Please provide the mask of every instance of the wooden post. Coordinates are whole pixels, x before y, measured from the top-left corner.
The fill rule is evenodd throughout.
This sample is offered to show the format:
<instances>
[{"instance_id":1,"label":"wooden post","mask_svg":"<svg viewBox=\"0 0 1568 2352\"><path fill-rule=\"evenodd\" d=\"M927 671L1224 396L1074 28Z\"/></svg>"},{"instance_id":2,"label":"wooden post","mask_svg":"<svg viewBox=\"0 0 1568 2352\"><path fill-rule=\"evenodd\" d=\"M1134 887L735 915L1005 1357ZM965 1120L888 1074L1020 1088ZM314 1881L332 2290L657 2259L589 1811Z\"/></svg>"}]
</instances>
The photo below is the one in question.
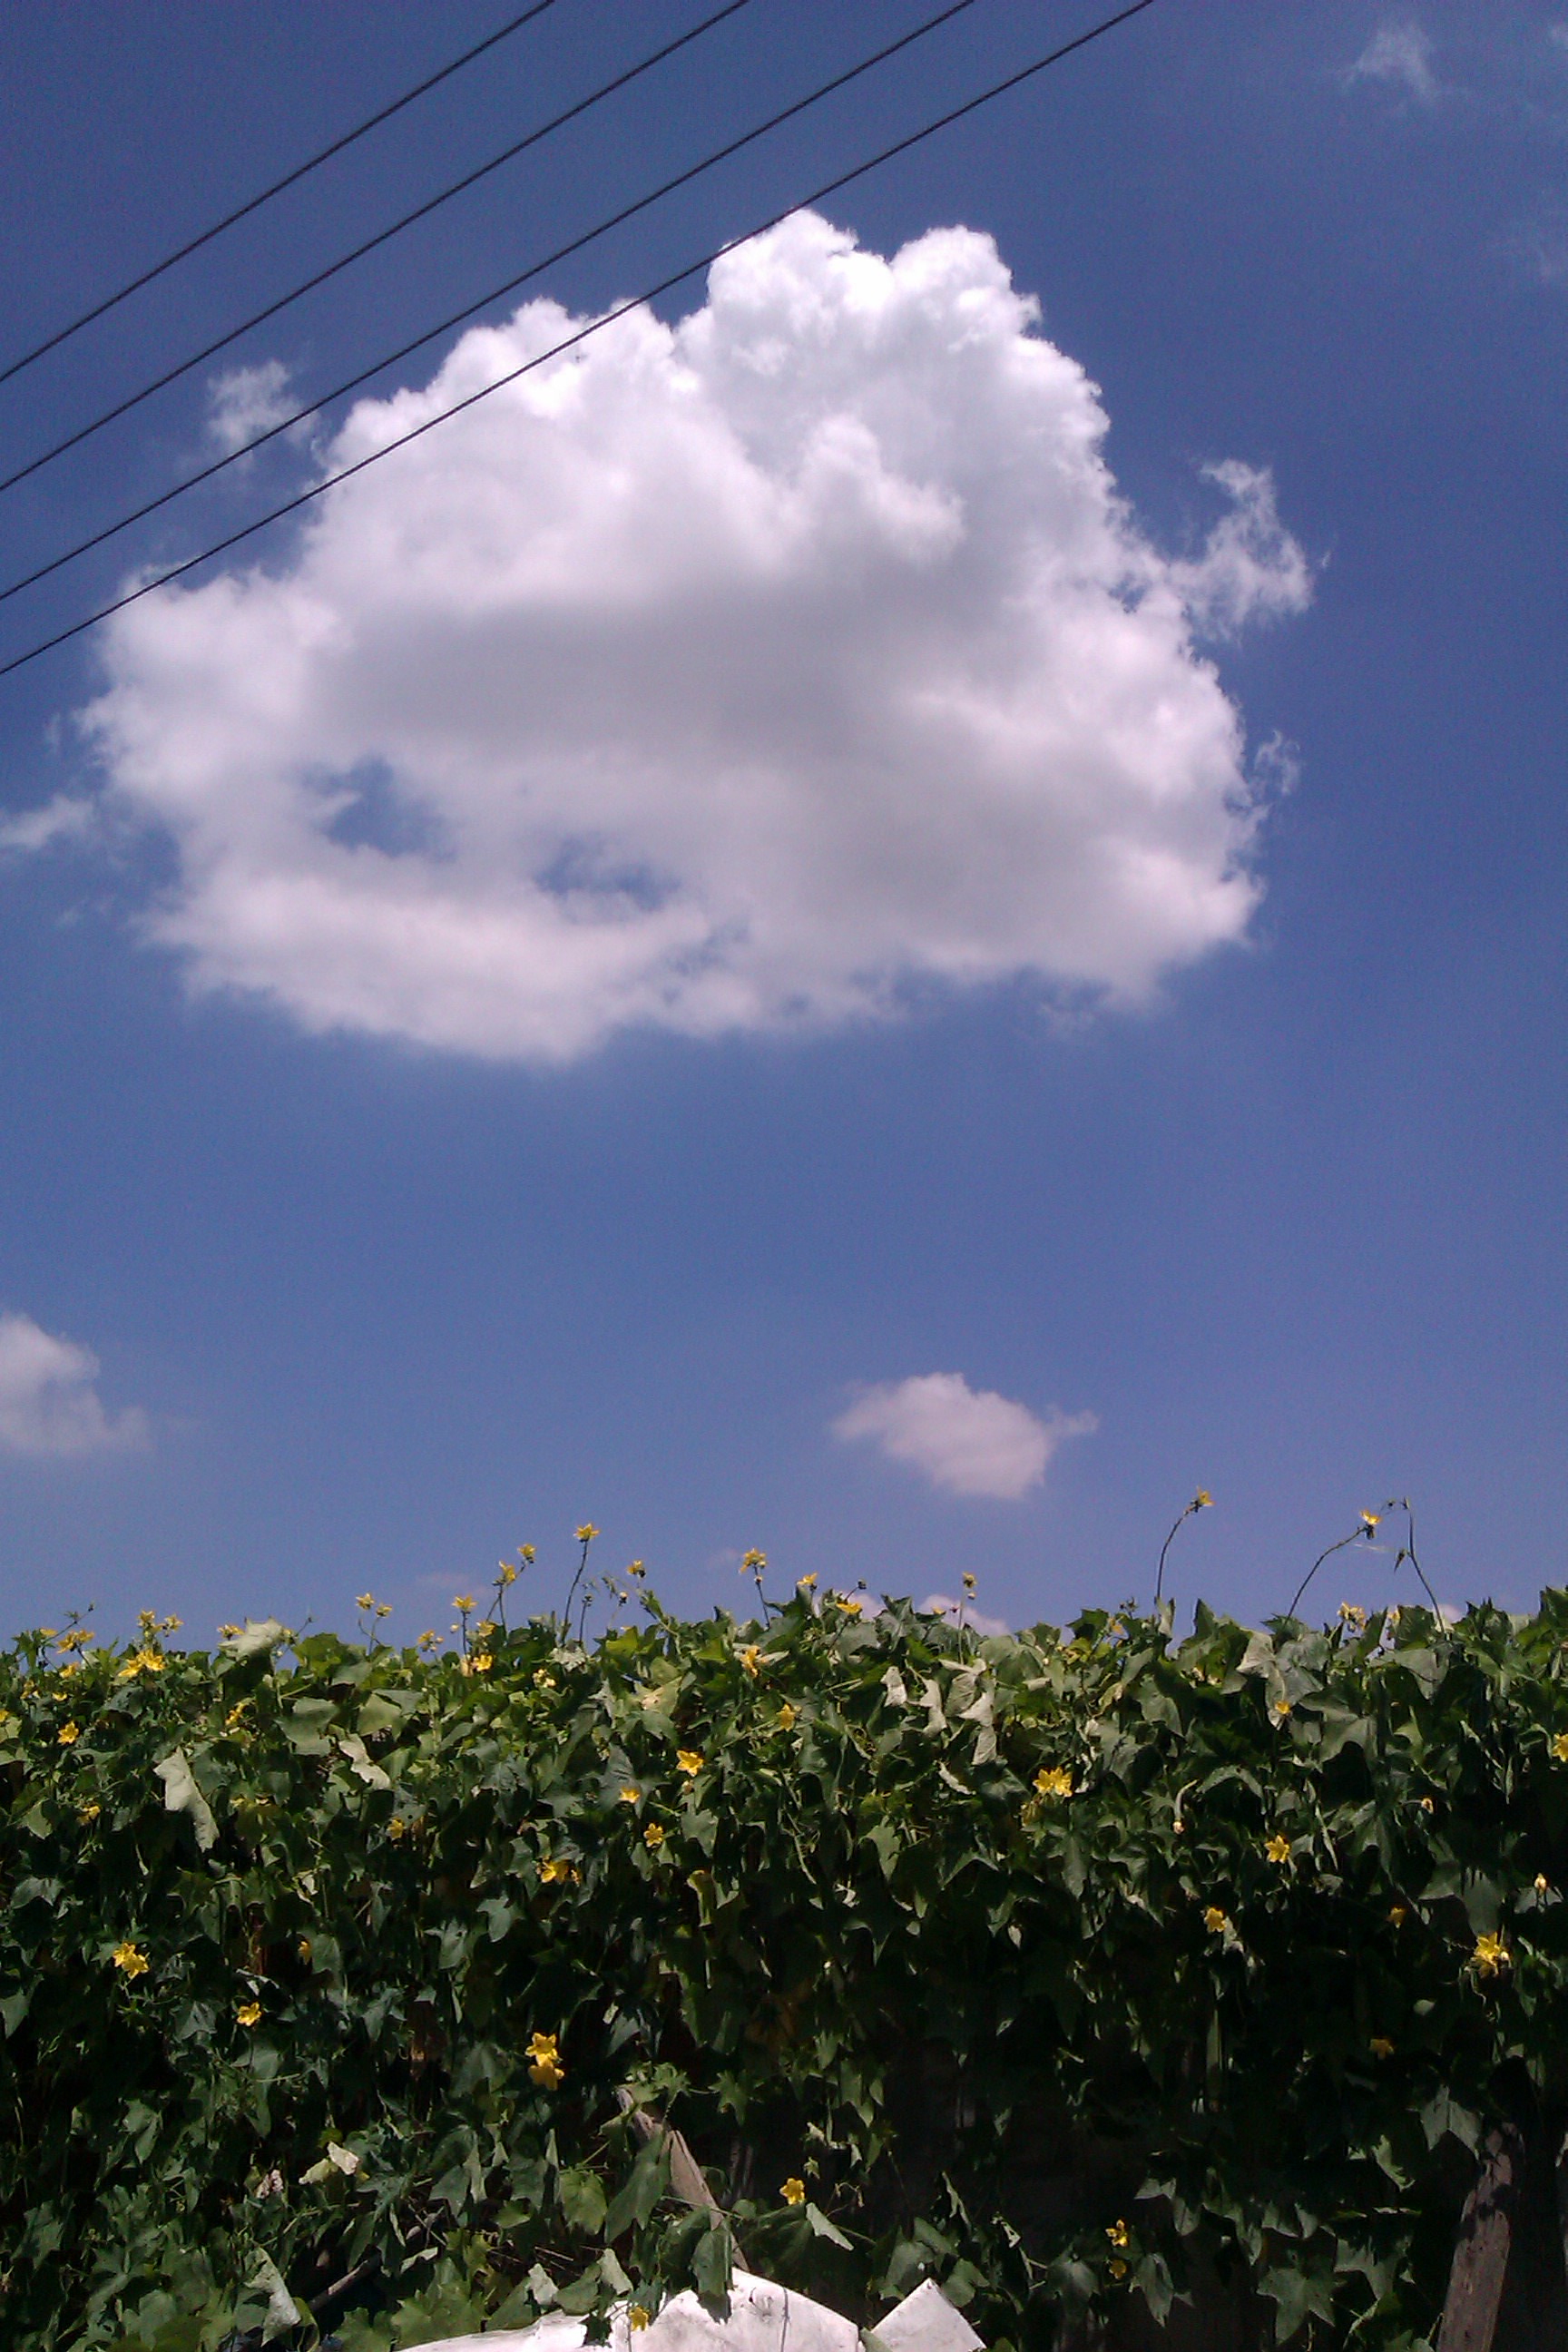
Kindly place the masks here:
<instances>
[{"instance_id":1,"label":"wooden post","mask_svg":"<svg viewBox=\"0 0 1568 2352\"><path fill-rule=\"evenodd\" d=\"M1524 2142L1517 2127L1505 2123L1489 2133L1483 2146L1480 2168L1463 2210L1436 2352L1491 2352L1503 2291L1524 2168Z\"/></svg>"}]
</instances>

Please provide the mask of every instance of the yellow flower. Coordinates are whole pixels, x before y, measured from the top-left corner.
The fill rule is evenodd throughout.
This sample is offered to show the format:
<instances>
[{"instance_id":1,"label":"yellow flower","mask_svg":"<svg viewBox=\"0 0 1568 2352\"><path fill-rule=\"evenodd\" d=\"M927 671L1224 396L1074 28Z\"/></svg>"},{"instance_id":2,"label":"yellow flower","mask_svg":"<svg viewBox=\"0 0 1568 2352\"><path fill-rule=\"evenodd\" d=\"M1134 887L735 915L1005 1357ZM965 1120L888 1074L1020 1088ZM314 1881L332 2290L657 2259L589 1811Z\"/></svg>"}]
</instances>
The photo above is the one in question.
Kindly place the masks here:
<instances>
[{"instance_id":1,"label":"yellow flower","mask_svg":"<svg viewBox=\"0 0 1568 2352\"><path fill-rule=\"evenodd\" d=\"M741 1565L743 1570L758 1571L767 1567L766 1554L756 1549L750 1549L743 1554Z\"/></svg>"},{"instance_id":2,"label":"yellow flower","mask_svg":"<svg viewBox=\"0 0 1568 2352\"><path fill-rule=\"evenodd\" d=\"M469 1676L482 1675L490 1671L493 1665L493 1657L491 1653L486 1650L480 1650L469 1654L459 1662L461 1673Z\"/></svg>"},{"instance_id":3,"label":"yellow flower","mask_svg":"<svg viewBox=\"0 0 1568 2352\"><path fill-rule=\"evenodd\" d=\"M1379 2060L1385 2060L1394 2054L1394 2042L1386 2036L1373 2036L1370 2042L1371 2053Z\"/></svg>"},{"instance_id":4,"label":"yellow flower","mask_svg":"<svg viewBox=\"0 0 1568 2352\"><path fill-rule=\"evenodd\" d=\"M1199 1489L1194 1496L1193 1506L1195 1510L1213 1507L1213 1496L1206 1490Z\"/></svg>"},{"instance_id":5,"label":"yellow flower","mask_svg":"<svg viewBox=\"0 0 1568 2352\"><path fill-rule=\"evenodd\" d=\"M787 1700L782 1704L778 1712L777 1720L778 1727L786 1732L791 1729L798 1718L798 1710Z\"/></svg>"},{"instance_id":6,"label":"yellow flower","mask_svg":"<svg viewBox=\"0 0 1568 2352\"><path fill-rule=\"evenodd\" d=\"M813 1572L797 1579L797 1590L811 1591L816 1587L818 1580L816 1572Z\"/></svg>"},{"instance_id":7,"label":"yellow flower","mask_svg":"<svg viewBox=\"0 0 1568 2352\"><path fill-rule=\"evenodd\" d=\"M852 1596L836 1596L836 1605L847 1616L856 1617L862 1615L863 1604L859 1599Z\"/></svg>"},{"instance_id":8,"label":"yellow flower","mask_svg":"<svg viewBox=\"0 0 1568 2352\"><path fill-rule=\"evenodd\" d=\"M407 1824L402 1816L395 1815L389 1820L387 1827L388 1837L395 1842L401 1841L406 1833Z\"/></svg>"},{"instance_id":9,"label":"yellow flower","mask_svg":"<svg viewBox=\"0 0 1568 2352\"><path fill-rule=\"evenodd\" d=\"M650 1822L646 1826L643 1833L645 1842L649 1850L655 1850L661 1846L665 1841L665 1832L661 1825L656 1822Z\"/></svg>"},{"instance_id":10,"label":"yellow flower","mask_svg":"<svg viewBox=\"0 0 1568 2352\"><path fill-rule=\"evenodd\" d=\"M443 1637L433 1629L427 1629L418 1637L416 1646L421 1653L427 1653L438 1646Z\"/></svg>"},{"instance_id":11,"label":"yellow flower","mask_svg":"<svg viewBox=\"0 0 1568 2352\"><path fill-rule=\"evenodd\" d=\"M1125 2251L1130 2243L1130 2227L1124 2219L1120 2219L1112 2224L1107 2226L1105 2233L1111 2246L1119 2251Z\"/></svg>"},{"instance_id":12,"label":"yellow flower","mask_svg":"<svg viewBox=\"0 0 1568 2352\"><path fill-rule=\"evenodd\" d=\"M745 1672L754 1677L760 1672L761 1652L759 1644L752 1643L745 1646L740 1654L740 1661Z\"/></svg>"},{"instance_id":13,"label":"yellow flower","mask_svg":"<svg viewBox=\"0 0 1568 2352\"><path fill-rule=\"evenodd\" d=\"M80 1735L79 1726L73 1720L66 1723L60 1729L58 1735L58 1744L63 1747L70 1747L77 1742Z\"/></svg>"},{"instance_id":14,"label":"yellow flower","mask_svg":"<svg viewBox=\"0 0 1568 2352\"><path fill-rule=\"evenodd\" d=\"M150 1962L133 1941L123 1940L115 1947L112 1955L112 1964L132 1980L148 1971Z\"/></svg>"},{"instance_id":15,"label":"yellow flower","mask_svg":"<svg viewBox=\"0 0 1568 2352\"><path fill-rule=\"evenodd\" d=\"M804 2202L806 2195L805 2185L800 2178L792 2176L782 2184L780 2193L784 2201L794 2208Z\"/></svg>"},{"instance_id":16,"label":"yellow flower","mask_svg":"<svg viewBox=\"0 0 1568 2352\"><path fill-rule=\"evenodd\" d=\"M1277 1720L1283 1721L1290 1716L1293 1710L1291 1702L1283 1698L1274 1701L1271 1709Z\"/></svg>"},{"instance_id":17,"label":"yellow flower","mask_svg":"<svg viewBox=\"0 0 1568 2352\"><path fill-rule=\"evenodd\" d=\"M1222 1935L1229 1923L1226 1913L1217 1906L1209 1906L1204 1911L1204 1923L1209 1932L1215 1935Z\"/></svg>"},{"instance_id":18,"label":"yellow flower","mask_svg":"<svg viewBox=\"0 0 1568 2352\"><path fill-rule=\"evenodd\" d=\"M167 1632L181 1630L184 1622L179 1616L172 1614L164 1617L161 1623L161 1630Z\"/></svg>"},{"instance_id":19,"label":"yellow flower","mask_svg":"<svg viewBox=\"0 0 1568 2352\"><path fill-rule=\"evenodd\" d=\"M90 1800L79 1808L78 1814L79 1821L85 1826L89 1825L100 1817L101 1808L98 1801Z\"/></svg>"},{"instance_id":20,"label":"yellow flower","mask_svg":"<svg viewBox=\"0 0 1568 2352\"><path fill-rule=\"evenodd\" d=\"M575 1539L582 1543L587 1544L596 1538L600 1531L593 1523L584 1522L575 1529Z\"/></svg>"},{"instance_id":21,"label":"yellow flower","mask_svg":"<svg viewBox=\"0 0 1568 2352\"><path fill-rule=\"evenodd\" d=\"M620 1802L635 1805L639 1800L641 1792L637 1786L628 1783L621 1788L619 1793Z\"/></svg>"},{"instance_id":22,"label":"yellow flower","mask_svg":"<svg viewBox=\"0 0 1568 2352\"><path fill-rule=\"evenodd\" d=\"M236 2012L237 2021L243 2027L253 2028L261 2022L263 2012L261 2004L253 1999L237 2005Z\"/></svg>"},{"instance_id":23,"label":"yellow flower","mask_svg":"<svg viewBox=\"0 0 1568 2352\"><path fill-rule=\"evenodd\" d=\"M1568 1762L1568 1730L1558 1734L1552 1742L1552 1752L1555 1760L1562 1762Z\"/></svg>"},{"instance_id":24,"label":"yellow flower","mask_svg":"<svg viewBox=\"0 0 1568 2352\"><path fill-rule=\"evenodd\" d=\"M371 1611L374 1605L374 1595L368 1591L355 1597L355 1607L362 1611Z\"/></svg>"},{"instance_id":25,"label":"yellow flower","mask_svg":"<svg viewBox=\"0 0 1568 2352\"><path fill-rule=\"evenodd\" d=\"M474 1597L470 1595L458 1595L454 1597L452 1605L458 1608L460 1612L467 1613L472 1611L475 1605Z\"/></svg>"},{"instance_id":26,"label":"yellow flower","mask_svg":"<svg viewBox=\"0 0 1568 2352\"><path fill-rule=\"evenodd\" d=\"M1511 1956L1499 1934L1487 1934L1478 1937L1472 1958L1472 1963L1479 1976L1492 1978L1504 1972L1511 1967Z\"/></svg>"},{"instance_id":27,"label":"yellow flower","mask_svg":"<svg viewBox=\"0 0 1568 2352\"><path fill-rule=\"evenodd\" d=\"M80 1662L73 1658L60 1664L58 1669L59 1678L68 1679L79 1674L81 1670Z\"/></svg>"},{"instance_id":28,"label":"yellow flower","mask_svg":"<svg viewBox=\"0 0 1568 2352\"><path fill-rule=\"evenodd\" d=\"M508 1562L502 1561L498 1563L498 1581L500 1589L507 1589L518 1580L518 1570Z\"/></svg>"},{"instance_id":29,"label":"yellow flower","mask_svg":"<svg viewBox=\"0 0 1568 2352\"><path fill-rule=\"evenodd\" d=\"M1118 2257L1112 2259L1109 2265L1110 2274L1113 2280L1120 2281L1127 2275L1129 2266L1123 2259Z\"/></svg>"},{"instance_id":30,"label":"yellow flower","mask_svg":"<svg viewBox=\"0 0 1568 2352\"><path fill-rule=\"evenodd\" d=\"M1390 1923L1397 1927L1404 1924L1408 1915L1406 1906L1397 1903L1390 1907L1388 1916Z\"/></svg>"},{"instance_id":31,"label":"yellow flower","mask_svg":"<svg viewBox=\"0 0 1568 2352\"><path fill-rule=\"evenodd\" d=\"M1435 1812L1436 1807L1435 1798L1428 1794L1421 1797L1419 1801L1420 1809L1429 1814Z\"/></svg>"},{"instance_id":32,"label":"yellow flower","mask_svg":"<svg viewBox=\"0 0 1568 2352\"><path fill-rule=\"evenodd\" d=\"M1033 1785L1037 1794L1043 1799L1067 1798L1073 1794L1073 1783L1070 1769L1059 1768L1043 1768L1037 1773Z\"/></svg>"},{"instance_id":33,"label":"yellow flower","mask_svg":"<svg viewBox=\"0 0 1568 2352\"><path fill-rule=\"evenodd\" d=\"M560 2064L557 2035L534 2032L528 2046L530 2077L538 2086L552 2090L558 2088L564 2078L564 2071Z\"/></svg>"},{"instance_id":34,"label":"yellow flower","mask_svg":"<svg viewBox=\"0 0 1568 2352\"><path fill-rule=\"evenodd\" d=\"M219 1626L220 1636L226 1640L237 1639L240 1633L240 1627L234 1623L226 1623Z\"/></svg>"},{"instance_id":35,"label":"yellow flower","mask_svg":"<svg viewBox=\"0 0 1568 2352\"><path fill-rule=\"evenodd\" d=\"M298 1956L302 1963L309 1965L311 1960L313 1948L310 1937L300 1937L298 1941L297 1948Z\"/></svg>"},{"instance_id":36,"label":"yellow flower","mask_svg":"<svg viewBox=\"0 0 1568 2352\"><path fill-rule=\"evenodd\" d=\"M640 1558L629 1562L626 1572L632 1578L641 1580L646 1574L646 1565Z\"/></svg>"},{"instance_id":37,"label":"yellow flower","mask_svg":"<svg viewBox=\"0 0 1568 2352\"><path fill-rule=\"evenodd\" d=\"M628 2306L627 2315L628 2328L633 2332L640 2332L650 2325L650 2315L645 2306L637 2304Z\"/></svg>"},{"instance_id":38,"label":"yellow flower","mask_svg":"<svg viewBox=\"0 0 1568 2352\"><path fill-rule=\"evenodd\" d=\"M1538 1894L1544 1894L1549 1891L1549 1882L1544 1874L1539 1874L1533 1882L1534 1889Z\"/></svg>"},{"instance_id":39,"label":"yellow flower","mask_svg":"<svg viewBox=\"0 0 1568 2352\"><path fill-rule=\"evenodd\" d=\"M977 1589L977 1579L973 1572L966 1571L963 1573L962 1581L964 1591L972 1596Z\"/></svg>"},{"instance_id":40,"label":"yellow flower","mask_svg":"<svg viewBox=\"0 0 1568 2352\"><path fill-rule=\"evenodd\" d=\"M1290 1859L1290 1843L1282 1833L1277 1832L1267 1841L1266 1853L1269 1861L1277 1864L1284 1864Z\"/></svg>"},{"instance_id":41,"label":"yellow flower","mask_svg":"<svg viewBox=\"0 0 1568 2352\"><path fill-rule=\"evenodd\" d=\"M529 1542L520 1546L520 1557L523 1561L525 1565L532 1565L536 1558L536 1547Z\"/></svg>"},{"instance_id":42,"label":"yellow flower","mask_svg":"<svg viewBox=\"0 0 1568 2352\"><path fill-rule=\"evenodd\" d=\"M543 1690L553 1690L557 1687L555 1679L546 1669L540 1667L533 1672L532 1680L535 1686Z\"/></svg>"},{"instance_id":43,"label":"yellow flower","mask_svg":"<svg viewBox=\"0 0 1568 2352\"><path fill-rule=\"evenodd\" d=\"M553 1856L542 1860L539 1865L539 1875L542 1882L550 1885L580 1882L580 1874L574 1865L563 1856Z\"/></svg>"},{"instance_id":44,"label":"yellow flower","mask_svg":"<svg viewBox=\"0 0 1568 2352\"><path fill-rule=\"evenodd\" d=\"M238 1727L243 1722L248 1707L248 1701L241 1699L229 1709L226 1717L225 1726L226 1730L232 1731Z\"/></svg>"},{"instance_id":45,"label":"yellow flower","mask_svg":"<svg viewBox=\"0 0 1568 2352\"><path fill-rule=\"evenodd\" d=\"M703 1769L705 1759L701 1752L694 1749L679 1748L677 1752L677 1764L679 1771L689 1778L695 1778Z\"/></svg>"},{"instance_id":46,"label":"yellow flower","mask_svg":"<svg viewBox=\"0 0 1568 2352\"><path fill-rule=\"evenodd\" d=\"M1367 1612L1357 1604L1346 1601L1340 1604L1338 1613L1341 1621L1355 1633L1364 1631L1367 1622Z\"/></svg>"},{"instance_id":47,"label":"yellow flower","mask_svg":"<svg viewBox=\"0 0 1568 2352\"><path fill-rule=\"evenodd\" d=\"M1360 1515L1362 1524L1369 1532L1376 1528L1380 1523L1382 1515L1363 1509Z\"/></svg>"},{"instance_id":48,"label":"yellow flower","mask_svg":"<svg viewBox=\"0 0 1568 2352\"><path fill-rule=\"evenodd\" d=\"M159 1673L165 1670L166 1661L160 1653L150 1647L143 1647L131 1654L119 1670L115 1679L126 1682L143 1673Z\"/></svg>"}]
</instances>

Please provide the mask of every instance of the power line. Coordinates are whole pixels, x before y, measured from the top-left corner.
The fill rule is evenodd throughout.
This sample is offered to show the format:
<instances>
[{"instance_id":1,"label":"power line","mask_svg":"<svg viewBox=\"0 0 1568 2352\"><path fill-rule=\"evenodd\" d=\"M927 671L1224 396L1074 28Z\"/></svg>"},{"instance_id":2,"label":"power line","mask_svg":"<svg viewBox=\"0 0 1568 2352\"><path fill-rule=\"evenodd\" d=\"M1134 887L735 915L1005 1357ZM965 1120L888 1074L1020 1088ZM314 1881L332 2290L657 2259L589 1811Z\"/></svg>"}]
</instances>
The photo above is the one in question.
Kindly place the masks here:
<instances>
[{"instance_id":1,"label":"power line","mask_svg":"<svg viewBox=\"0 0 1568 2352\"><path fill-rule=\"evenodd\" d=\"M749 5L751 0L725 0L725 4L682 36L679 36L366 239L194 353L170 368L0 479L0 494L9 490L93 436L330 279L629 84Z\"/></svg>"},{"instance_id":2,"label":"power line","mask_svg":"<svg viewBox=\"0 0 1568 2352\"><path fill-rule=\"evenodd\" d=\"M221 472L479 312L704 173L974 5L976 0L948 0L948 4L909 31L541 258L476 299L252 437L0 590L0 603L33 585Z\"/></svg>"},{"instance_id":3,"label":"power line","mask_svg":"<svg viewBox=\"0 0 1568 2352\"><path fill-rule=\"evenodd\" d=\"M824 184L746 232L727 240L501 376L231 533L1 665L0 678L9 675L294 512L403 447L565 352L763 235L1029 80L1152 6L1154 0L1131 0L1131 4L1060 46Z\"/></svg>"},{"instance_id":4,"label":"power line","mask_svg":"<svg viewBox=\"0 0 1568 2352\"><path fill-rule=\"evenodd\" d=\"M1 385L205 246L425 94L545 13L557 0L534 0L534 4L266 187L251 198L80 314L0 370Z\"/></svg>"}]
</instances>

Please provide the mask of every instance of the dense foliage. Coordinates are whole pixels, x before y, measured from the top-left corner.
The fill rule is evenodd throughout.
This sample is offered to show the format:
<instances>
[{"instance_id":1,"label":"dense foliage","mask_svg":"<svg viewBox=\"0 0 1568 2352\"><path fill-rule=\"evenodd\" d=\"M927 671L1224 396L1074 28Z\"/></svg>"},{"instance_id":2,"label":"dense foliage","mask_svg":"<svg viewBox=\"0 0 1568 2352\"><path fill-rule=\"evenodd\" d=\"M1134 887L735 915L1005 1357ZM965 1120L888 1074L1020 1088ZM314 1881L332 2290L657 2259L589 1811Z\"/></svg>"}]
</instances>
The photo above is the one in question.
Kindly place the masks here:
<instances>
[{"instance_id":1,"label":"dense foliage","mask_svg":"<svg viewBox=\"0 0 1568 2352\"><path fill-rule=\"evenodd\" d=\"M1279 2338L1406 2346L1431 2330L1476 2135L1493 2113L1554 2099L1568 1944L1568 1593L1523 1620L1482 1608L1449 1630L1425 1610L1254 1632L1202 1610L1184 1641L1163 1612L979 1640L960 1622L805 1588L749 1622L676 1622L656 1603L587 1643L555 1617L472 1624L447 1654L251 1625L208 1654L167 1647L167 1621L121 1650L37 1633L0 1659L0 2337L16 2352L117 2344L192 2352L246 2338L381 2352L479 2324L723 2284L737 2238L750 2264L870 2315L927 2274L941 2277L994 2344L1048 2345L1064 2315L1244 2273L1275 2308ZM668 2140L638 2131L626 2101L684 2131L725 2211L695 2210L669 2194Z\"/></svg>"}]
</instances>

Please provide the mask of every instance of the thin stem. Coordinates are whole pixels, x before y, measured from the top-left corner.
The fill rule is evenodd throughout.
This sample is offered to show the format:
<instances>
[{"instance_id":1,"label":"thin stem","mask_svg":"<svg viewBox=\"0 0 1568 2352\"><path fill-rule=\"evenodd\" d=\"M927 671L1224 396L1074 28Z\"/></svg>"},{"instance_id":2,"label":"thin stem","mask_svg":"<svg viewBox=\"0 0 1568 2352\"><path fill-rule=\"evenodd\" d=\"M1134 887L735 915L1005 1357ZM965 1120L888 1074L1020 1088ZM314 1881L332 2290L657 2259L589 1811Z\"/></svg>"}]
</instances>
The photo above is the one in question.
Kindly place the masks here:
<instances>
[{"instance_id":1,"label":"thin stem","mask_svg":"<svg viewBox=\"0 0 1568 2352\"><path fill-rule=\"evenodd\" d=\"M1159 1557L1154 1599L1156 1608L1163 1597L1164 1573L1167 1557L1177 1534L1186 1519L1211 1505L1212 1498L1205 1490L1201 1490L1185 1507L1171 1528L1161 1549Z\"/></svg>"},{"instance_id":2,"label":"thin stem","mask_svg":"<svg viewBox=\"0 0 1568 2352\"><path fill-rule=\"evenodd\" d=\"M1318 1557L1297 1590L1287 1614L1294 1618L1306 1590L1320 1569L1329 1557L1363 1538L1370 1539L1374 1528L1364 1519L1348 1535L1331 1544Z\"/></svg>"}]
</instances>

